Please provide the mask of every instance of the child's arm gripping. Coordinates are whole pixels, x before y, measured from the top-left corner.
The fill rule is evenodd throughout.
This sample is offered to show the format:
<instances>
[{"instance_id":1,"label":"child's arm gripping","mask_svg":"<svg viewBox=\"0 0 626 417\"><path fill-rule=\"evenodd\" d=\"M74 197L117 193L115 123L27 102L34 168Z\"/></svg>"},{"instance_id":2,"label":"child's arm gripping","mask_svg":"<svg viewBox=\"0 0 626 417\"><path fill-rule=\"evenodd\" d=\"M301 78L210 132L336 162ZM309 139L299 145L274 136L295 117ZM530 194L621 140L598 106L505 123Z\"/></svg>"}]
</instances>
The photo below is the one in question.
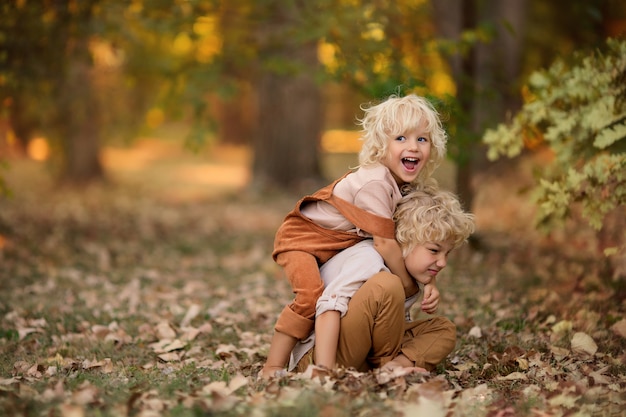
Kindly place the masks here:
<instances>
[{"instance_id":1,"label":"child's arm gripping","mask_svg":"<svg viewBox=\"0 0 626 417\"><path fill-rule=\"evenodd\" d=\"M402 281L406 296L409 297L419 292L419 288L415 280L410 275L406 269L403 256L399 245L395 239L389 239L377 236L373 236L374 247L384 260L386 265L394 275L397 275Z\"/></svg>"}]
</instances>

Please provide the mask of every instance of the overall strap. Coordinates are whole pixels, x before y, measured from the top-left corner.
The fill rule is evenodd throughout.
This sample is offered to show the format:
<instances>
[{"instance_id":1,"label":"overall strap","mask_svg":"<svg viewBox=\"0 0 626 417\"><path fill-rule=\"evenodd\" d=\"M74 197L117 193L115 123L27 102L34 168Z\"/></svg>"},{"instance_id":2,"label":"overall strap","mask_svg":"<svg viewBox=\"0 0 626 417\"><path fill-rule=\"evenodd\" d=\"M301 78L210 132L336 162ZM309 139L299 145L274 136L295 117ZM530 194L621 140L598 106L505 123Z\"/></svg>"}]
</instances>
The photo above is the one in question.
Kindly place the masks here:
<instances>
[{"instance_id":1,"label":"overall strap","mask_svg":"<svg viewBox=\"0 0 626 417\"><path fill-rule=\"evenodd\" d=\"M391 239L395 239L395 224L392 219L382 217L369 212L354 205L336 196L331 194L327 201L336 208L353 224L359 228L375 236Z\"/></svg>"}]
</instances>

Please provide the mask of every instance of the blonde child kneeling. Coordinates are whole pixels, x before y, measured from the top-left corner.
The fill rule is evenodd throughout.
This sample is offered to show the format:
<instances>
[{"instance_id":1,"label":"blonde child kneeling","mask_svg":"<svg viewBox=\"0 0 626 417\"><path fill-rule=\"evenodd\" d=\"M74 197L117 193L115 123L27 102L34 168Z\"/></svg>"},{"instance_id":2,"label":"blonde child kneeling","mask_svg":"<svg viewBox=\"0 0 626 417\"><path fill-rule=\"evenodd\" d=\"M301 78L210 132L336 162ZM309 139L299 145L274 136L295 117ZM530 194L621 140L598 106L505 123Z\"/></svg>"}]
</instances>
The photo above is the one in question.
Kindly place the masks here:
<instances>
[{"instance_id":1,"label":"blonde child kneeling","mask_svg":"<svg viewBox=\"0 0 626 417\"><path fill-rule=\"evenodd\" d=\"M414 368L432 371L454 348L456 340L455 326L445 317L435 317L412 321L408 313L415 299L406 299L401 280L390 272L374 248L372 240L366 240L343 251L323 265L320 272L326 287L317 304L317 317L331 313L340 327L335 352L325 353L323 357L336 356L336 364L345 367L352 367L362 371L376 368L391 369L398 367ZM407 271L422 285L430 284L447 264L449 254L464 243L474 230L473 216L463 211L457 198L452 193L438 189L435 183L431 182L403 197L394 214L396 225L396 238L401 248ZM315 345L315 358L320 357L314 334L295 347L292 355L289 369L305 370L309 363L330 367L314 360L312 346ZM316 327L317 333L327 331Z\"/></svg>"}]
</instances>

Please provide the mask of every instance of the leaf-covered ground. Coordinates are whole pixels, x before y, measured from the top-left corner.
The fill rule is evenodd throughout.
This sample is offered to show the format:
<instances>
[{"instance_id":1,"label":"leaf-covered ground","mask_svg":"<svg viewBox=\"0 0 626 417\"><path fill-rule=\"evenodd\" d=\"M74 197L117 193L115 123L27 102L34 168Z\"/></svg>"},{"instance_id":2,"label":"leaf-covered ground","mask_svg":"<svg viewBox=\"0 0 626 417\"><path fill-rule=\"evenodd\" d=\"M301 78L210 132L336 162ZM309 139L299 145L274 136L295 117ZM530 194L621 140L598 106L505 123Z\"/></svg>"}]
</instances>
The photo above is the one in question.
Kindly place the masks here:
<instances>
[{"instance_id":1,"label":"leaf-covered ground","mask_svg":"<svg viewBox=\"0 0 626 417\"><path fill-rule=\"evenodd\" d=\"M485 180L476 202L481 241L478 249L466 248L456 254L439 282L443 298L439 312L458 324L458 347L433 375L360 374L342 369L331 375L294 374L266 383L256 378L267 351L275 318L291 297L288 284L270 256L274 231L298 196L196 192L217 185L204 182L186 190L163 165L140 187L132 169L117 169L116 185L96 185L82 190L52 187L39 165L14 160L6 176L15 196L0 199L0 415L15 416L275 416L620 416L626 408L626 311L623 282L606 276L606 261L595 254L594 243L584 228L572 227L547 239L528 231L530 209L519 203L524 198L506 196L512 185ZM232 181L219 190L237 190L237 171L230 166L194 166L185 169L212 169L217 182L221 168Z\"/></svg>"}]
</instances>

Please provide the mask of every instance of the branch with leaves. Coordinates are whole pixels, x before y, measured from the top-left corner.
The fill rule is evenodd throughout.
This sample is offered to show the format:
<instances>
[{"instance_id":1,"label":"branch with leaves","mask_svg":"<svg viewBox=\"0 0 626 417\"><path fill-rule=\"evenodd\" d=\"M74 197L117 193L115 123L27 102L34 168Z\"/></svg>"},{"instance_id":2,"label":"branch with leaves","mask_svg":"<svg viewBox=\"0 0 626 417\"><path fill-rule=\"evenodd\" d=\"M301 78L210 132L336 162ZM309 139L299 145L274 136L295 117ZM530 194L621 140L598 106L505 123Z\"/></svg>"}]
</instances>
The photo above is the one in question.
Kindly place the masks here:
<instances>
[{"instance_id":1,"label":"branch with leaves","mask_svg":"<svg viewBox=\"0 0 626 417\"><path fill-rule=\"evenodd\" d=\"M488 156L492 161L502 156L514 157L520 154L526 144L539 141L548 146L554 155L554 160L545 170L535 189L534 197L538 207L538 225L541 229L550 230L569 217L574 204L581 204L583 217L597 230L601 229L606 215L626 203L626 73L626 42L608 38L605 50L589 55L577 54L569 67L563 60L556 61L549 69L533 73L528 82L528 95L525 105L509 124L501 124L495 129L487 131L483 139L488 146Z\"/></svg>"}]
</instances>

